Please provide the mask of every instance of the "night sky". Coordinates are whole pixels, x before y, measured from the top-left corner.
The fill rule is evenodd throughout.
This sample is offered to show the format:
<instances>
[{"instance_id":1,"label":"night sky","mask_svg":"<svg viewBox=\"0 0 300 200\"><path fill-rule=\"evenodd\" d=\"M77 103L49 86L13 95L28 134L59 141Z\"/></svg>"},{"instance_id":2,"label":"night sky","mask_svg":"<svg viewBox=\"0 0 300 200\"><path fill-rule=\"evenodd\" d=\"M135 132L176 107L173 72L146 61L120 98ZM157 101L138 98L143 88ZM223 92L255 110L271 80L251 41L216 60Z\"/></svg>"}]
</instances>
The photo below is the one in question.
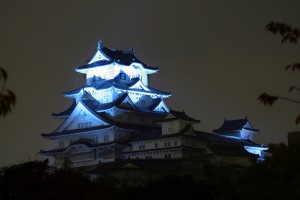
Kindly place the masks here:
<instances>
[{"instance_id":1,"label":"night sky","mask_svg":"<svg viewBox=\"0 0 300 200\"><path fill-rule=\"evenodd\" d=\"M147 1L109 1L93 0L77 1L6 0L1 2L0 11L0 65L6 69L9 74L7 88L13 90L17 96L17 105L12 114L0 119L0 166L31 160L38 158L37 152L47 146L47 141L41 138L40 134L53 132L62 121L51 117L51 113L61 112L70 106L71 100L61 94L84 85L84 75L75 72L74 67L83 65L96 53L97 41L101 38L103 46L126 50L130 50L130 45L134 46L136 56L145 63L155 67L159 67L160 71L150 77L150 86L163 91L171 92L173 96L166 101L170 109L183 110L192 117L203 121L197 126L198 130L210 132L222 125L224 118L233 119L248 117L251 124L260 131L255 137L255 141L263 144L287 142L287 132L299 130L299 126L295 126L295 119L299 113L299 105L279 101L272 107L265 107L257 101L258 95L264 92L286 96L298 97L287 92L290 85L299 85L299 74L284 70L286 65L300 60L300 45L281 44L279 36L274 36L265 31L265 25L271 21L285 22L300 28L300 0L278 0L194 1L190 0L174 1L151 0Z\"/></svg>"}]
</instances>

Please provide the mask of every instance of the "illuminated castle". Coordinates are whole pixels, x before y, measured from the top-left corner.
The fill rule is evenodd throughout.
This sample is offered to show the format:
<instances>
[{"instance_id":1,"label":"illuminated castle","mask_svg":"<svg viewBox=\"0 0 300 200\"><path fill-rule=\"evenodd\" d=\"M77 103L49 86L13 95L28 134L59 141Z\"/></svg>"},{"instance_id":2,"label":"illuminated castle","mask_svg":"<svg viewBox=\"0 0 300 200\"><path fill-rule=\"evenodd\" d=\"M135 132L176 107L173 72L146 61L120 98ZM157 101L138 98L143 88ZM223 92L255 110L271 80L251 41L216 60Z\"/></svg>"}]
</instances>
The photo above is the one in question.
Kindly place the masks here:
<instances>
[{"instance_id":1,"label":"illuminated castle","mask_svg":"<svg viewBox=\"0 0 300 200\"><path fill-rule=\"evenodd\" d=\"M75 166L88 166L103 163L110 163L117 160L160 159L198 159L209 158L211 162L221 156L233 157L244 160L254 155L262 156L262 151L268 149L252 142L252 136L257 130L253 129L247 119L241 120L225 121L223 126L214 132L218 134L195 131L193 125L200 122L188 116L183 112L169 110L163 99L170 97L171 93L160 91L148 86L148 76L157 72L158 68L148 66L135 57L134 50L131 46L131 51L122 51L104 47L99 41L97 50L94 56L86 65L74 68L76 71L86 75L86 85L73 91L63 93L66 97L74 99L73 103L66 111L52 115L63 120L62 124L54 131L48 134L41 134L44 138L49 139L52 143L49 149L40 152L51 159L54 166L61 166L67 158Z\"/></svg>"}]
</instances>

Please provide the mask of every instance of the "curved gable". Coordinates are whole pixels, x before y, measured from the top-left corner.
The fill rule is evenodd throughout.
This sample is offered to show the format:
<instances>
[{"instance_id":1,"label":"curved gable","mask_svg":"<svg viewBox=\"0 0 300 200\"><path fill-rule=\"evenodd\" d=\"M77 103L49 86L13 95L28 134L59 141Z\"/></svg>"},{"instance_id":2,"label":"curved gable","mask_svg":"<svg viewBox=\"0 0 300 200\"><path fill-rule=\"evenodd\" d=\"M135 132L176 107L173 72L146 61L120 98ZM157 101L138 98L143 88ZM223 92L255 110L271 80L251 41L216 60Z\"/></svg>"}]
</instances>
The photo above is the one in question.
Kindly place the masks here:
<instances>
[{"instance_id":1,"label":"curved gable","mask_svg":"<svg viewBox=\"0 0 300 200\"><path fill-rule=\"evenodd\" d=\"M95 113L89 109L80 101L79 101L76 106L75 108L69 116L61 125L55 132L61 132L67 130L71 130L88 127L93 126L109 125L109 123L105 121L105 120L101 118Z\"/></svg>"}]
</instances>

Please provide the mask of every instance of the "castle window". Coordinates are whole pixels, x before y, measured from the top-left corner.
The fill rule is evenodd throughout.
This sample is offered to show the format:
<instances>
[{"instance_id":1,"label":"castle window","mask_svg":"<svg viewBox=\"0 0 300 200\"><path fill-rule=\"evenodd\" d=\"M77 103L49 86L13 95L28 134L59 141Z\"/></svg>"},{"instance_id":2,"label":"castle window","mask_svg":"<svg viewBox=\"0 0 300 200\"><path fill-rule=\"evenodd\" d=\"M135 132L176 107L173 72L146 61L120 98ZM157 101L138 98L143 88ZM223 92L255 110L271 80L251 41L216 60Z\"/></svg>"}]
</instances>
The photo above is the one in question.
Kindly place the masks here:
<instances>
[{"instance_id":1,"label":"castle window","mask_svg":"<svg viewBox=\"0 0 300 200\"><path fill-rule=\"evenodd\" d=\"M126 80L127 78L125 73L121 73L120 72L119 77L121 80Z\"/></svg>"},{"instance_id":2,"label":"castle window","mask_svg":"<svg viewBox=\"0 0 300 200\"><path fill-rule=\"evenodd\" d=\"M59 141L59 146L60 148L64 148L64 141L62 140Z\"/></svg>"},{"instance_id":3,"label":"castle window","mask_svg":"<svg viewBox=\"0 0 300 200\"><path fill-rule=\"evenodd\" d=\"M109 134L105 134L104 137L104 142L108 142L109 140Z\"/></svg>"}]
</instances>

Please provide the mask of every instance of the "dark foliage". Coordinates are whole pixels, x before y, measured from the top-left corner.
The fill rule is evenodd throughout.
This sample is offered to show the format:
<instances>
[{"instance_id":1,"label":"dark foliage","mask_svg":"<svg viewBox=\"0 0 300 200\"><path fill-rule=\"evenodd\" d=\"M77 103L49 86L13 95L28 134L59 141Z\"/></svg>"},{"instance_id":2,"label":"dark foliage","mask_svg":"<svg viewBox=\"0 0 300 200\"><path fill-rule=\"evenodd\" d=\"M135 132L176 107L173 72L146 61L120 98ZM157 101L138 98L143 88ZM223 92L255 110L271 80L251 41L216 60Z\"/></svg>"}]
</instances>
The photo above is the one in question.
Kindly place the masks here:
<instances>
[{"instance_id":1,"label":"dark foliage","mask_svg":"<svg viewBox=\"0 0 300 200\"><path fill-rule=\"evenodd\" d=\"M266 26L266 30L274 34L275 34L279 33L281 36L282 37L281 42L284 43L288 42L296 44L298 39L300 36L300 32L298 28L294 28L290 25L284 24L286 23L275 22L271 22Z\"/></svg>"},{"instance_id":2,"label":"dark foliage","mask_svg":"<svg viewBox=\"0 0 300 200\"><path fill-rule=\"evenodd\" d=\"M185 200L194 199L202 199L206 200L215 199L229 200L240 199L246 200L279 199L300 199L300 146L292 146L288 147L284 144L270 145L271 156L267 157L265 163L260 164L256 164L248 168L235 168L223 166L215 167L210 167L206 172L206 180L195 180L190 175L182 176L166 176L149 182L143 186L134 186L122 185L119 180L108 175L104 175L95 180L91 181L80 170L70 167L66 167L55 170L50 170L47 161L42 162L34 161L20 164L4 168L0 171L0 199L11 199L15 200L22 199L69 200L79 200L83 199L88 200L137 200L141 199L145 200L152 199L162 200L175 199Z\"/></svg>"},{"instance_id":3,"label":"dark foliage","mask_svg":"<svg viewBox=\"0 0 300 200\"><path fill-rule=\"evenodd\" d=\"M47 181L49 177L48 168L48 161L41 162L33 161L32 162L28 162L17 165L14 165L10 167L6 167L1 170L0 185L0 199L42 199L47 189Z\"/></svg>"},{"instance_id":4,"label":"dark foliage","mask_svg":"<svg viewBox=\"0 0 300 200\"><path fill-rule=\"evenodd\" d=\"M292 63L294 64L290 64L286 66L286 70L287 70L291 69L292 71L299 70L300 70L300 63Z\"/></svg>"},{"instance_id":5,"label":"dark foliage","mask_svg":"<svg viewBox=\"0 0 300 200\"><path fill-rule=\"evenodd\" d=\"M5 88L7 79L8 76L6 71L2 68L0 66L0 83L2 86L0 89L0 117L5 117L8 113L12 112L12 107L14 107L16 102L16 95L10 90Z\"/></svg>"}]
</instances>

